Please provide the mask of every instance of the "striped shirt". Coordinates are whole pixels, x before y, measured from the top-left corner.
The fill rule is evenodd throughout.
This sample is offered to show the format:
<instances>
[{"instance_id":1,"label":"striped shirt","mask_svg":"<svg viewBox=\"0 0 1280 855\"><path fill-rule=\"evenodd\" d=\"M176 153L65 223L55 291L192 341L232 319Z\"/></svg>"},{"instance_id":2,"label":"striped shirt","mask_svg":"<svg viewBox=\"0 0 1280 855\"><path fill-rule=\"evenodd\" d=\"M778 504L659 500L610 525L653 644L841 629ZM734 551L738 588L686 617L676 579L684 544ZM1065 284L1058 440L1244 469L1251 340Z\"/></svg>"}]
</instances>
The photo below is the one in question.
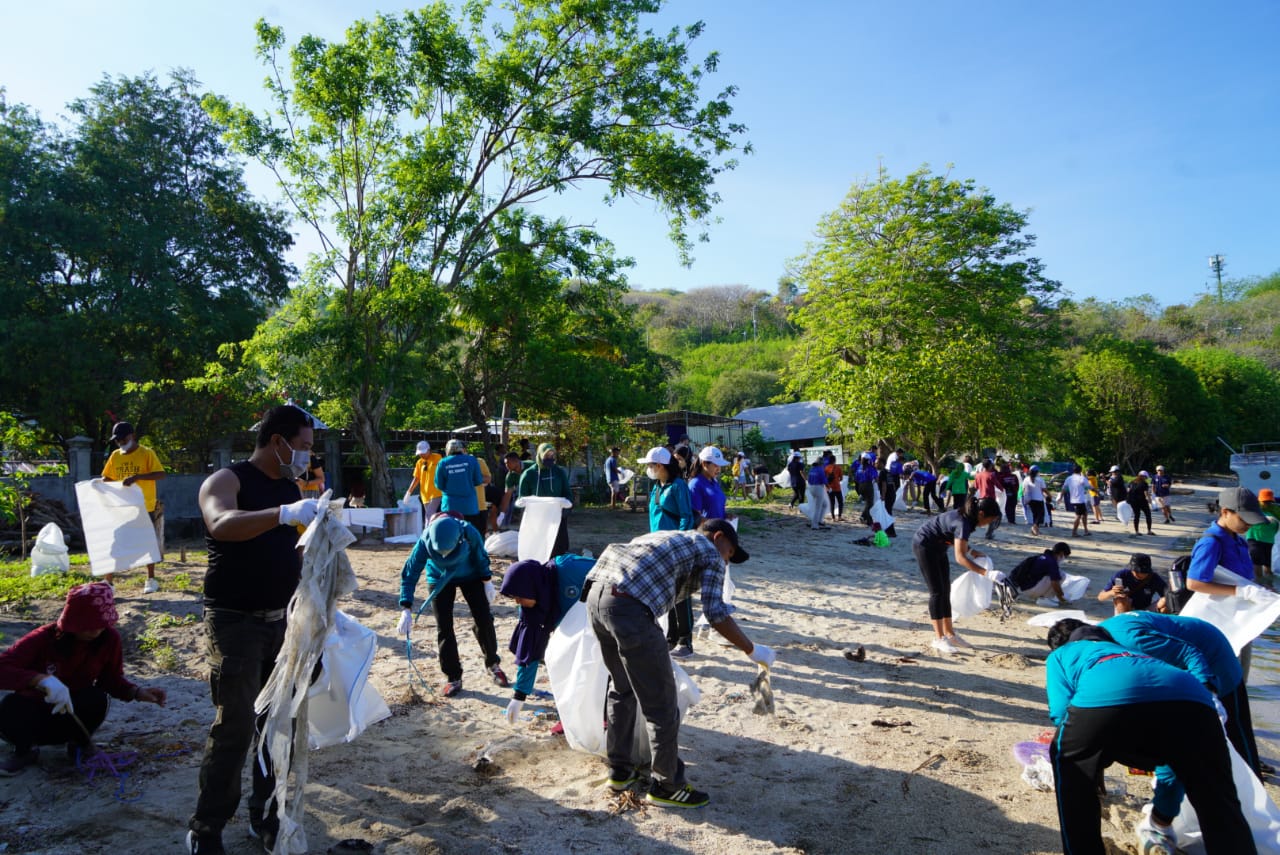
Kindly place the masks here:
<instances>
[{"instance_id":1,"label":"striped shirt","mask_svg":"<svg viewBox=\"0 0 1280 855\"><path fill-rule=\"evenodd\" d=\"M698 593L703 613L710 624L715 624L730 616L734 609L723 601L725 574L724 560L711 540L702 534L691 531L659 531L637 537L626 543L608 545L586 578L597 584L608 585L642 603L655 615L665 614L679 601Z\"/></svg>"}]
</instances>

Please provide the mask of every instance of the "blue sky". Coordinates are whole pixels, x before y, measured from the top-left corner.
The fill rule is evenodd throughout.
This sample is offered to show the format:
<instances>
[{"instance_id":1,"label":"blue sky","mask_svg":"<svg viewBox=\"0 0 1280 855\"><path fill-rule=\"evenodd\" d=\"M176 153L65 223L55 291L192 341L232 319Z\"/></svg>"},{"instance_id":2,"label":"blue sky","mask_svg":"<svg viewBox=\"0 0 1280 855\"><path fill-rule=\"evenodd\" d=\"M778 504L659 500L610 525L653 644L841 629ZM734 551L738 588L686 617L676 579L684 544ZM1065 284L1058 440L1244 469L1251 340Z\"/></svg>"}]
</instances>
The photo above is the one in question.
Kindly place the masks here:
<instances>
[{"instance_id":1,"label":"blue sky","mask_svg":"<svg viewBox=\"0 0 1280 855\"><path fill-rule=\"evenodd\" d=\"M665 9L654 27L703 20L707 28L698 45L722 55L712 86L738 85L734 118L746 124L756 152L720 181L720 219L690 269L680 267L662 216L646 203L598 204L595 190L552 201L577 221L591 221L637 264L629 275L633 287L654 288L740 283L772 291L790 259L803 252L820 217L881 164L898 177L926 163L989 188L998 200L1026 210L1047 272L1074 296L1116 300L1149 293L1164 305L1194 300L1213 279L1206 257L1224 254L1227 279L1280 271L1276 200L1280 184L1280 65L1274 61L1280 2L1080 2L1069 4L970 2L750 2L743 0L685 0ZM352 19L404 6L358 2L261 3L244 0L173 2L47 0L7 7L0 79L9 101L30 104L49 120L102 76L190 67L207 88L248 104L260 101L263 70L253 57L253 22L264 15L294 39L307 32L335 38ZM258 194L275 196L265 174L253 172L250 180Z\"/></svg>"}]
</instances>

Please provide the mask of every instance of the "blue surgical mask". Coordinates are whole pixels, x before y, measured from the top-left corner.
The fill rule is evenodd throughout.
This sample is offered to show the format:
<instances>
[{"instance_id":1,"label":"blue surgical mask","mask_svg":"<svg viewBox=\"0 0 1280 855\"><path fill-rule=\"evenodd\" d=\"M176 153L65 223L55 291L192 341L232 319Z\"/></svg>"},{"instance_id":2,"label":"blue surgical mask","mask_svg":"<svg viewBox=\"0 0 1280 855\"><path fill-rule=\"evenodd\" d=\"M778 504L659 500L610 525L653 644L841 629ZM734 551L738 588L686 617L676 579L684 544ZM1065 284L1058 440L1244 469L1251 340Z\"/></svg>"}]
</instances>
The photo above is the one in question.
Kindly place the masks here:
<instances>
[{"instance_id":1,"label":"blue surgical mask","mask_svg":"<svg viewBox=\"0 0 1280 855\"><path fill-rule=\"evenodd\" d=\"M310 458L310 451L293 449L290 445L291 457L288 462L284 461L277 452L275 452L280 466L281 477L291 480L295 480L303 476L307 471Z\"/></svg>"}]
</instances>

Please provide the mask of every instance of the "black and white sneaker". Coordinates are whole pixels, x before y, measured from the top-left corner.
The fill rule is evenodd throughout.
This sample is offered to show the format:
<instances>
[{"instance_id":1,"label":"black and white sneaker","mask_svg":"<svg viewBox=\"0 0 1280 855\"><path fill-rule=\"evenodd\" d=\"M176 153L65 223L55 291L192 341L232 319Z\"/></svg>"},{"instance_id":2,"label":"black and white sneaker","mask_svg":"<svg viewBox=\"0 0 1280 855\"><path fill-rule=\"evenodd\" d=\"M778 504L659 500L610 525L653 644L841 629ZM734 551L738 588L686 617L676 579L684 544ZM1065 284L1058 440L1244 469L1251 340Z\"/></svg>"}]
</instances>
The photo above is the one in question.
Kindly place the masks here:
<instances>
[{"instance_id":1,"label":"black and white sneaker","mask_svg":"<svg viewBox=\"0 0 1280 855\"><path fill-rule=\"evenodd\" d=\"M628 789L639 780L639 776L634 769L630 770L618 768L613 768L610 772L609 778L606 780L606 784L613 792L622 792Z\"/></svg>"},{"instance_id":2,"label":"black and white sneaker","mask_svg":"<svg viewBox=\"0 0 1280 855\"><path fill-rule=\"evenodd\" d=\"M675 788L654 780L651 784L645 800L652 804L668 807L689 808L700 808L709 804L710 800L708 793L695 790L691 785Z\"/></svg>"}]
</instances>

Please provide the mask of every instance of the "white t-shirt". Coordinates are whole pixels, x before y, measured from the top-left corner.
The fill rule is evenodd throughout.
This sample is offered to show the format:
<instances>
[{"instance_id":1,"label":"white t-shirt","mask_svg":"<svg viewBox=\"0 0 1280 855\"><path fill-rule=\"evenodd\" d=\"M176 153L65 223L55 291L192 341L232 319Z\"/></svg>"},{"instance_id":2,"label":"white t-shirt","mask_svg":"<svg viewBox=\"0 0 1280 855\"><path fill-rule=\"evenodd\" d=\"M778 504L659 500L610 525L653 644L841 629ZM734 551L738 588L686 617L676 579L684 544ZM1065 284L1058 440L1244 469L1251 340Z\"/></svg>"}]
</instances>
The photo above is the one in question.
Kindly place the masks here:
<instances>
[{"instance_id":1,"label":"white t-shirt","mask_svg":"<svg viewBox=\"0 0 1280 855\"><path fill-rule=\"evenodd\" d=\"M1087 478L1082 474L1073 474L1066 479L1064 486L1071 503L1080 505L1089 503L1089 483Z\"/></svg>"},{"instance_id":2,"label":"white t-shirt","mask_svg":"<svg viewBox=\"0 0 1280 855\"><path fill-rule=\"evenodd\" d=\"M1025 477L1022 482L1023 492L1023 499L1030 501L1044 501L1045 481L1038 475L1033 478L1030 476Z\"/></svg>"},{"instance_id":3,"label":"white t-shirt","mask_svg":"<svg viewBox=\"0 0 1280 855\"><path fill-rule=\"evenodd\" d=\"M744 456L739 462L739 469L738 482L750 482L753 478L751 471L751 461Z\"/></svg>"}]
</instances>

